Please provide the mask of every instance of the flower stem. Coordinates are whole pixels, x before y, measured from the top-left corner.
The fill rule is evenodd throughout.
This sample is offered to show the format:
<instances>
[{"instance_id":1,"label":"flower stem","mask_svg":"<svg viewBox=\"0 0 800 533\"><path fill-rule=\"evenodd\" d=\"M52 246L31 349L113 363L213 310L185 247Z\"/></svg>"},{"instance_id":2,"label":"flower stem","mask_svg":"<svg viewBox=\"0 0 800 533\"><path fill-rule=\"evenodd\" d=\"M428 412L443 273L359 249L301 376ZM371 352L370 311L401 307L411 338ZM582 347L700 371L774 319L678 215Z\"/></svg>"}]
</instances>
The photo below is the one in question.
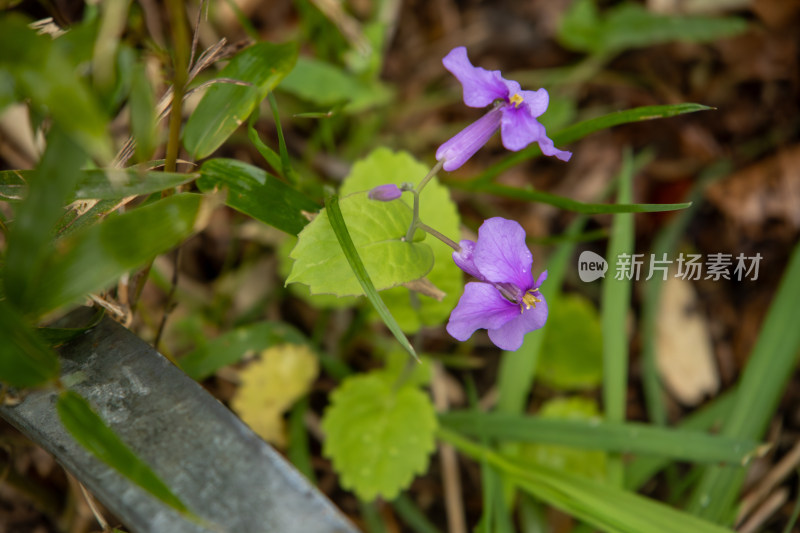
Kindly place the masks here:
<instances>
[{"instance_id":1,"label":"flower stem","mask_svg":"<svg viewBox=\"0 0 800 533\"><path fill-rule=\"evenodd\" d=\"M415 228L419 228L453 248L454 251L459 252L461 251L461 246L457 243L436 230L425 224L420 221L419 220Z\"/></svg>"},{"instance_id":2,"label":"flower stem","mask_svg":"<svg viewBox=\"0 0 800 533\"><path fill-rule=\"evenodd\" d=\"M428 173L413 190L408 191L413 194L413 208L412 221L406 234L405 239L408 243L412 241L414 232L422 224L419 218L419 195L422 190L428 183L441 169L444 163L444 159L436 163Z\"/></svg>"},{"instance_id":3,"label":"flower stem","mask_svg":"<svg viewBox=\"0 0 800 533\"><path fill-rule=\"evenodd\" d=\"M422 190L427 184L442 168L445 161L440 159L436 164L429 172L421 181L414 190L418 195Z\"/></svg>"}]
</instances>

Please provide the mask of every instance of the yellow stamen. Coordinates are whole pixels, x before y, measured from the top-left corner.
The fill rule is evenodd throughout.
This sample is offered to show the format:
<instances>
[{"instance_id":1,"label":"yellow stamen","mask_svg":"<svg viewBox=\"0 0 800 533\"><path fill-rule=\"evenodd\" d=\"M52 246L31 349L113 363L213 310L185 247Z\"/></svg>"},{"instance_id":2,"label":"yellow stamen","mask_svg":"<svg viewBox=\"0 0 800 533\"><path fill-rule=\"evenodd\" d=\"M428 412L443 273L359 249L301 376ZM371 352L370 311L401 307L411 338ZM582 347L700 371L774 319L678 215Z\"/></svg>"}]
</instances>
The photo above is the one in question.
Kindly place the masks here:
<instances>
[{"instance_id":1,"label":"yellow stamen","mask_svg":"<svg viewBox=\"0 0 800 533\"><path fill-rule=\"evenodd\" d=\"M516 93L508 100L514 105L515 108L519 106L523 101L523 100L522 96Z\"/></svg>"},{"instance_id":2,"label":"yellow stamen","mask_svg":"<svg viewBox=\"0 0 800 533\"><path fill-rule=\"evenodd\" d=\"M534 295L534 291L530 291L525 293L525 294L522 298L522 303L520 304L521 314L525 310L530 309L531 307L535 308L537 303L541 302L542 300ZM524 309L522 308L524 304Z\"/></svg>"}]
</instances>

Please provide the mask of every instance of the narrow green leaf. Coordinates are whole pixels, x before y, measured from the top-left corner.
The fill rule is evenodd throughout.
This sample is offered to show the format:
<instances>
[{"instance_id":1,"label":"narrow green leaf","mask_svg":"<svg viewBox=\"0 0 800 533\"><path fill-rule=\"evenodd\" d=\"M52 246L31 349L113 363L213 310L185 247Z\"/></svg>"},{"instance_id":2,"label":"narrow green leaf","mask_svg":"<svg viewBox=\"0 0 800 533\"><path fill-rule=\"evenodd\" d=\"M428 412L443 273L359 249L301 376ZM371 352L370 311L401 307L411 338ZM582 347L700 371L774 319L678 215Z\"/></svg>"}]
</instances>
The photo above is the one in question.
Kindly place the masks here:
<instances>
[{"instance_id":1,"label":"narrow green leaf","mask_svg":"<svg viewBox=\"0 0 800 533\"><path fill-rule=\"evenodd\" d=\"M59 241L46 263L47 276L39 280L25 304L27 311L39 314L47 312L73 302L88 293L102 289L126 272L169 250L193 233L196 219L201 206L202 196L193 194L179 194L153 203L124 214L107 218L98 224L84 228Z\"/></svg>"},{"instance_id":2,"label":"narrow green leaf","mask_svg":"<svg viewBox=\"0 0 800 533\"><path fill-rule=\"evenodd\" d=\"M141 162L149 160L155 151L157 140L157 118L155 112L155 98L145 70L144 63L137 63L131 78L131 84L129 104L131 131L132 135L136 142L135 150L136 160Z\"/></svg>"},{"instance_id":3,"label":"narrow green leaf","mask_svg":"<svg viewBox=\"0 0 800 533\"><path fill-rule=\"evenodd\" d=\"M748 463L757 455L759 444L752 439L727 437L685 429L676 429L633 422L621 423L605 421L600 419L564 419L544 418L536 416L474 411L454 411L438 415L443 426L468 435L505 441L560 445L590 450L660 456L676 460L711 463L723 462L739 465Z\"/></svg>"},{"instance_id":4,"label":"narrow green leaf","mask_svg":"<svg viewBox=\"0 0 800 533\"><path fill-rule=\"evenodd\" d=\"M179 364L186 374L196 380L202 380L212 375L222 367L237 363L246 355L259 352L274 345L283 343L306 344L308 341L302 333L286 323L266 321L237 328L222 335L200 346L180 359Z\"/></svg>"},{"instance_id":5,"label":"narrow green leaf","mask_svg":"<svg viewBox=\"0 0 800 533\"><path fill-rule=\"evenodd\" d=\"M343 107L344 111L350 113L360 111L383 103L389 100L392 94L388 88L379 84L367 84L336 66L314 58L299 57L295 67L280 84L279 88L298 97L323 107L346 103Z\"/></svg>"},{"instance_id":6,"label":"narrow green leaf","mask_svg":"<svg viewBox=\"0 0 800 533\"><path fill-rule=\"evenodd\" d=\"M611 233L606 254L610 272L604 277L602 284L602 307L601 316L603 359L603 390L602 395L606 421L614 423L623 423L626 417L628 362L628 351L627 316L630 306L632 283L636 271L633 265L634 229L634 219L632 214L617 214L612 222ZM625 149L619 177L618 203L630 202L632 195L633 169L633 159L629 149ZM623 464L618 457L610 456L608 465L609 481L614 485L622 487L624 476ZM627 270L624 263L616 263L626 253L629 259Z\"/></svg>"},{"instance_id":7,"label":"narrow green leaf","mask_svg":"<svg viewBox=\"0 0 800 533\"><path fill-rule=\"evenodd\" d=\"M297 235L309 222L309 216L319 211L319 206L300 192L262 170L246 163L230 159L212 159L205 162L200 169L200 178L197 183L198 188L205 193L217 188L228 190L226 204L236 210L293 235Z\"/></svg>"},{"instance_id":8,"label":"narrow green leaf","mask_svg":"<svg viewBox=\"0 0 800 533\"><path fill-rule=\"evenodd\" d=\"M326 208L331 226L341 247L346 259L368 299L397 340L409 354L418 359L415 351L377 292L351 238L339 205L338 198L335 194L326 199Z\"/></svg>"},{"instance_id":9,"label":"narrow green leaf","mask_svg":"<svg viewBox=\"0 0 800 533\"><path fill-rule=\"evenodd\" d=\"M28 99L36 106L46 109L60 127L84 150L103 162L110 161L112 156L111 144L106 129L107 121L92 94L82 79L76 74L81 71L72 61L61 38L54 39L48 35L37 35L35 31L28 27L28 21L14 13L0 19L0 70L7 70L13 77L17 98Z\"/></svg>"},{"instance_id":10,"label":"narrow green leaf","mask_svg":"<svg viewBox=\"0 0 800 533\"><path fill-rule=\"evenodd\" d=\"M735 400L734 388L719 396L700 409L693 412L678 424L679 429L708 432L716 430L727 416ZM626 466L626 487L630 490L637 490L648 480L661 470L672 464L668 458L656 456L639 455L633 458Z\"/></svg>"},{"instance_id":11,"label":"narrow green leaf","mask_svg":"<svg viewBox=\"0 0 800 533\"><path fill-rule=\"evenodd\" d=\"M78 327L63 328L59 327L41 327L37 330L41 338L47 342L51 346L56 347L65 343L81 335L97 325L101 321L105 314L105 308L98 306L92 316L82 326Z\"/></svg>"},{"instance_id":12,"label":"narrow green leaf","mask_svg":"<svg viewBox=\"0 0 800 533\"><path fill-rule=\"evenodd\" d=\"M594 0L577 0L563 18L558 37L562 44L571 49L598 54L613 54L629 49L649 46L676 41L687 42L707 42L739 34L747 29L747 23L742 19L730 17L722 18L699 16L679 16L658 14L648 10L638 4L627 2L615 6L599 15Z\"/></svg>"},{"instance_id":13,"label":"narrow green leaf","mask_svg":"<svg viewBox=\"0 0 800 533\"><path fill-rule=\"evenodd\" d=\"M39 385L58 376L60 365L56 354L7 300L3 299L0 303L0 365L0 382L17 387L27 387Z\"/></svg>"},{"instance_id":14,"label":"narrow green leaf","mask_svg":"<svg viewBox=\"0 0 800 533\"><path fill-rule=\"evenodd\" d=\"M223 79L236 80L248 84L216 83L210 87L185 125L183 141L186 149L196 159L207 157L219 147L238 127L250 115L253 110L293 67L297 58L297 47L295 43L276 44L261 42L246 48L233 57L227 66L219 72L218 78Z\"/></svg>"},{"instance_id":15,"label":"narrow green leaf","mask_svg":"<svg viewBox=\"0 0 800 533\"><path fill-rule=\"evenodd\" d=\"M539 465L514 461L503 456L484 446L478 445L447 429L439 428L438 437L451 444L464 454L478 461L485 460L505 474L505 478L529 494L603 531L611 533L674 533L678 531L697 533L731 533L728 530L663 504L621 489L561 471L555 470Z\"/></svg>"},{"instance_id":16,"label":"narrow green leaf","mask_svg":"<svg viewBox=\"0 0 800 533\"><path fill-rule=\"evenodd\" d=\"M102 461L162 502L183 514L190 514L189 510L149 466L140 459L113 431L90 406L88 401L73 391L63 391L59 397L56 405L60 420L69 433L83 446Z\"/></svg>"},{"instance_id":17,"label":"narrow green leaf","mask_svg":"<svg viewBox=\"0 0 800 533\"><path fill-rule=\"evenodd\" d=\"M797 317L800 312L797 296L800 292L800 244L796 244L788 264L739 383L734 406L723 424L721 434L732 437L745 438L760 438L766 429L797 363L797 355L800 348L800 330L797 326ZM689 508L693 512L708 519L721 523L730 523L735 516L735 502L744 480L745 469L729 467L708 467L693 493Z\"/></svg>"},{"instance_id":18,"label":"narrow green leaf","mask_svg":"<svg viewBox=\"0 0 800 533\"><path fill-rule=\"evenodd\" d=\"M611 113L598 117L586 120L562 130L552 136L555 145L562 148L597 131L628 123L667 118L679 115L714 109L714 108L694 103L683 103L671 105L646 106ZM504 171L524 161L540 156L541 152L536 143L527 148L509 155L491 166L464 186L469 190L484 190L474 188L476 183L485 184ZM583 204L569 200L566 204L552 203L555 206L586 213L617 212L637 212L634 210L600 211L584 210L579 209L582 205L590 206L594 204ZM563 197L542 194L541 198L525 198L534 201L541 201L549 204L548 198L559 202ZM673 204L665 206L668 210L681 208ZM654 211L659 209L649 209Z\"/></svg>"},{"instance_id":19,"label":"narrow green leaf","mask_svg":"<svg viewBox=\"0 0 800 533\"><path fill-rule=\"evenodd\" d=\"M117 200L132 196L146 195L174 188L197 178L200 174L192 173L174 173L138 170L133 168L124 169L91 169L74 172L78 182L71 194L67 196L66 203L76 200L89 199L108 199ZM5 199L16 201L24 199L27 194L27 183L37 180L39 171L0 170L0 200Z\"/></svg>"},{"instance_id":20,"label":"narrow green leaf","mask_svg":"<svg viewBox=\"0 0 800 533\"><path fill-rule=\"evenodd\" d=\"M549 193L490 183L448 181L447 184L455 188L460 188L472 192L481 192L523 201L545 203L566 210L584 214L603 214L649 212L661 212L685 209L691 206L690 202L673 204L607 204L585 203Z\"/></svg>"}]
</instances>

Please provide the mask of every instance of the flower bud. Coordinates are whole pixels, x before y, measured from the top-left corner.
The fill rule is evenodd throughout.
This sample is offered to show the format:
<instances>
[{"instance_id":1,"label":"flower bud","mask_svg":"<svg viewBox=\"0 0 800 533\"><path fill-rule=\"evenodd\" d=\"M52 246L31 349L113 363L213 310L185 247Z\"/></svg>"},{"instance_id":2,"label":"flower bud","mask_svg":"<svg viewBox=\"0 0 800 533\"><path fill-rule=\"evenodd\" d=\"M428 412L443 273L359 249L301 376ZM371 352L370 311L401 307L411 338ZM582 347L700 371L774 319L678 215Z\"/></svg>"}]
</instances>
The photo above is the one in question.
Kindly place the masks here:
<instances>
[{"instance_id":1,"label":"flower bud","mask_svg":"<svg viewBox=\"0 0 800 533\"><path fill-rule=\"evenodd\" d=\"M403 192L394 184L384 184L376 187L369 191L368 195L369 199L387 202L400 198Z\"/></svg>"}]
</instances>

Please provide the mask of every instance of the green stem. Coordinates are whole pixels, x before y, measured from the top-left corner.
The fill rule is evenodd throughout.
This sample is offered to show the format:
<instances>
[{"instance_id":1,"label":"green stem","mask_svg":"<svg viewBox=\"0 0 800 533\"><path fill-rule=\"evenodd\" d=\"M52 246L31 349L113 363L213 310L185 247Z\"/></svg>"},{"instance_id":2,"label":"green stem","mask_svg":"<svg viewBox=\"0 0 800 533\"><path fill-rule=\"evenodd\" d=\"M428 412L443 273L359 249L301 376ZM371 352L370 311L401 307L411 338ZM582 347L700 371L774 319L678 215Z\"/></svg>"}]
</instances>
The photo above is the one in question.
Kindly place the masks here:
<instances>
[{"instance_id":1,"label":"green stem","mask_svg":"<svg viewBox=\"0 0 800 533\"><path fill-rule=\"evenodd\" d=\"M425 224L420 221L418 221L415 228L419 228L433 236L446 244L452 248L457 252L461 251L460 245L436 230Z\"/></svg>"},{"instance_id":2,"label":"green stem","mask_svg":"<svg viewBox=\"0 0 800 533\"><path fill-rule=\"evenodd\" d=\"M179 0L168 0L168 7L171 19L172 37L174 49L173 64L173 94L171 106L168 137L164 168L166 172L175 172L180 145L180 131L182 120L182 104L188 77L188 62L189 58L188 35L188 30L185 17L184 3Z\"/></svg>"}]
</instances>

